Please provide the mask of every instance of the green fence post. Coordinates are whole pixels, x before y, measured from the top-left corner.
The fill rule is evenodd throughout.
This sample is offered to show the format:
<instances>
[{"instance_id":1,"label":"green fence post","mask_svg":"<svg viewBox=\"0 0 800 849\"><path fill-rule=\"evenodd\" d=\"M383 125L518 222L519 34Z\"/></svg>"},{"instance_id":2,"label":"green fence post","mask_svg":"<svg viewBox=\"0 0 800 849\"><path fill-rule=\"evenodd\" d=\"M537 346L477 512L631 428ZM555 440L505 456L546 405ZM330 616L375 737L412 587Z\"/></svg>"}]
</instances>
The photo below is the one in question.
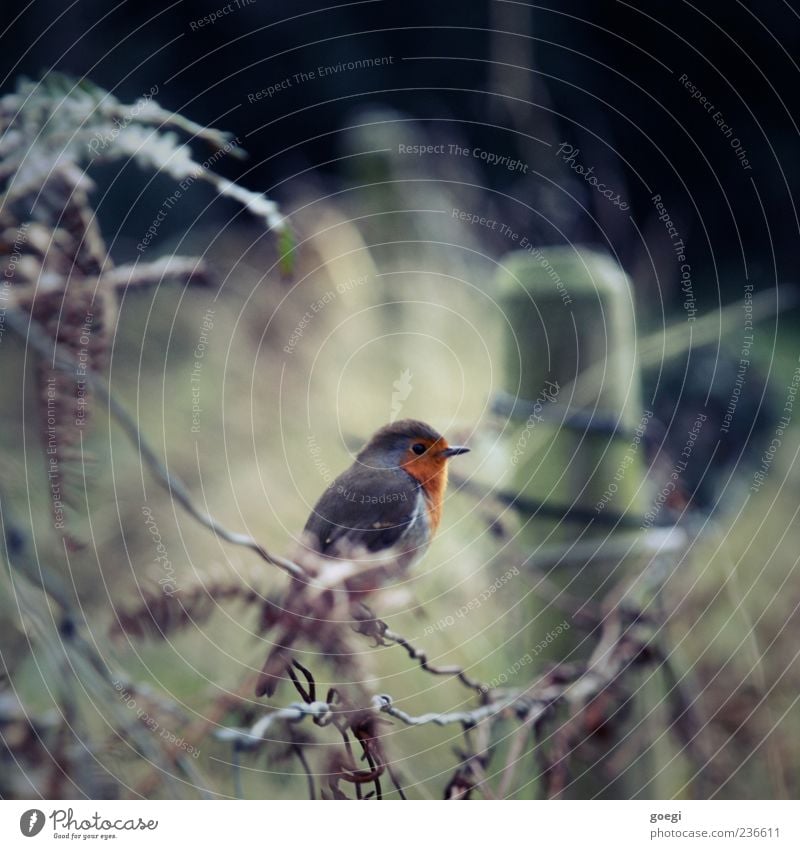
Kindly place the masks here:
<instances>
[{"instance_id":1,"label":"green fence post","mask_svg":"<svg viewBox=\"0 0 800 849\"><path fill-rule=\"evenodd\" d=\"M573 608L600 601L620 581L630 562L622 553L641 530L633 526L644 511L644 469L641 435L648 422L642 411L632 287L625 273L610 257L582 248L566 247L529 248L506 256L497 275L497 296L511 327L504 342L504 390L496 400L496 409L508 418L506 438L503 442L508 464L500 488L524 504L538 503L569 508L573 515L563 520L523 514L523 525L516 539L537 569L546 570L550 588L556 587ZM586 660L597 641L575 626L565 631L558 626L573 615L532 591L521 606L520 641L507 651L529 652L550 633L559 635L534 654L540 669L555 662ZM585 798L597 794L622 797L630 792L619 781L609 787L606 771L598 767L573 784L568 795ZM629 516L615 529L607 520L621 514ZM536 572L530 572L531 587L536 586Z\"/></svg>"}]
</instances>

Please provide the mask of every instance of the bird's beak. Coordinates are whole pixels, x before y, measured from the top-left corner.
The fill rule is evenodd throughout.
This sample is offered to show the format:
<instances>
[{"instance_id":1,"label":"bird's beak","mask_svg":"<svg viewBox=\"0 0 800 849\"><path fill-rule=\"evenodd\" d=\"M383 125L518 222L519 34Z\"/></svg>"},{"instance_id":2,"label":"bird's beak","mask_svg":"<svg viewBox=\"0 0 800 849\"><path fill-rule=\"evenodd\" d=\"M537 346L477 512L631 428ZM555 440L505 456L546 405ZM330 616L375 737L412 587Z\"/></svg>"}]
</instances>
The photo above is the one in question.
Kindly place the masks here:
<instances>
[{"instance_id":1,"label":"bird's beak","mask_svg":"<svg viewBox=\"0 0 800 849\"><path fill-rule=\"evenodd\" d=\"M441 452L442 457L448 458L459 455L467 453L470 451L470 448L463 446L450 446Z\"/></svg>"}]
</instances>

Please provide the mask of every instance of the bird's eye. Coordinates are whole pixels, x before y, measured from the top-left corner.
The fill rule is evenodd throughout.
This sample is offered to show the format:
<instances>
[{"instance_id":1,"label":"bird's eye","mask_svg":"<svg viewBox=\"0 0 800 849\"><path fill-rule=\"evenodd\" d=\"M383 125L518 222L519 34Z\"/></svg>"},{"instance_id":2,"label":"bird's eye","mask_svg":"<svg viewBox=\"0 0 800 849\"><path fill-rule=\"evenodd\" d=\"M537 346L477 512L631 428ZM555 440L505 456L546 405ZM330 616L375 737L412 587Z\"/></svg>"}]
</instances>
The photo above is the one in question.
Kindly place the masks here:
<instances>
[{"instance_id":1,"label":"bird's eye","mask_svg":"<svg viewBox=\"0 0 800 849\"><path fill-rule=\"evenodd\" d=\"M426 450L426 446L422 443L417 443L412 446L413 452L418 455L422 455Z\"/></svg>"}]
</instances>

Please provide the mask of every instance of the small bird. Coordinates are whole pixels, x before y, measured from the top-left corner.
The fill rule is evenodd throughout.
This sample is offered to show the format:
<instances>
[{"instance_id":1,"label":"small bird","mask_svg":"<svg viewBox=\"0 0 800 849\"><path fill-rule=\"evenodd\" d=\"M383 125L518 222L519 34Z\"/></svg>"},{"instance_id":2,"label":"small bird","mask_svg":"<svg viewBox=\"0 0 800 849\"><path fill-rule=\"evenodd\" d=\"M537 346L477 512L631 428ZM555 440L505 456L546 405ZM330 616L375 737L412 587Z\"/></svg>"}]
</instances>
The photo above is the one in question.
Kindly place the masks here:
<instances>
[{"instance_id":1,"label":"small bird","mask_svg":"<svg viewBox=\"0 0 800 849\"><path fill-rule=\"evenodd\" d=\"M401 568L408 568L423 556L438 528L441 519L449 458L469 452L466 446L449 444L436 430L421 421L406 419L387 424L376 432L357 456L353 464L333 481L316 504L305 526L304 543L311 551L329 558L368 559L392 552Z\"/></svg>"},{"instance_id":2,"label":"small bird","mask_svg":"<svg viewBox=\"0 0 800 849\"><path fill-rule=\"evenodd\" d=\"M449 458L470 451L466 446L452 446L429 425L413 419L393 422L377 431L357 456L353 464L330 484L315 506L307 522L295 560L313 576L326 567L324 562L339 559L365 568L344 581L346 603L363 605L363 598L377 589L398 570L405 570L422 557L440 524ZM280 681L292 676L292 646L304 636L340 659L350 656L341 641L339 614L334 613L336 593L309 593L310 583L295 578L280 603L270 602L265 609L264 627L281 627L256 684L256 696L273 695Z\"/></svg>"}]
</instances>

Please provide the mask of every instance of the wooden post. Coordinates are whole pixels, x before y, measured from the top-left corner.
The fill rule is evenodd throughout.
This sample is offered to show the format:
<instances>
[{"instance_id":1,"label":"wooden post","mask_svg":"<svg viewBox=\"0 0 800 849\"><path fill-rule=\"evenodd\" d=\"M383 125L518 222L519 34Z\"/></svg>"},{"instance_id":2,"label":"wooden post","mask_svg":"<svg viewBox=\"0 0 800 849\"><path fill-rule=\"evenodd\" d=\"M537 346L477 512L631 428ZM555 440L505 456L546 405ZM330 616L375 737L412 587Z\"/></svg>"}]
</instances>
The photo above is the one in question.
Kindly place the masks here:
<instances>
[{"instance_id":1,"label":"wooden post","mask_svg":"<svg viewBox=\"0 0 800 849\"><path fill-rule=\"evenodd\" d=\"M498 299L511 328L505 339L504 391L496 399L496 409L507 418L507 438L502 441L507 466L501 480L494 485L523 502L568 508L576 515L563 520L524 514L517 541L563 596L556 604L532 589L522 606L521 639L508 653L533 654L538 671L556 662L585 661L596 644L572 617L587 602L596 604L622 579L626 567L624 556L606 554L610 547L625 550L624 540L642 534L636 523L644 512L642 432L649 418L642 413L632 288L624 271L611 258L583 248L553 247L512 252L502 263L498 274ZM574 784L567 795L584 799L596 794L624 797L628 791L617 784L605 790L609 778L601 768ZM607 518L624 514L629 517L615 529ZM538 579L533 570L526 577L532 588ZM623 546L610 545L623 536Z\"/></svg>"}]
</instances>

